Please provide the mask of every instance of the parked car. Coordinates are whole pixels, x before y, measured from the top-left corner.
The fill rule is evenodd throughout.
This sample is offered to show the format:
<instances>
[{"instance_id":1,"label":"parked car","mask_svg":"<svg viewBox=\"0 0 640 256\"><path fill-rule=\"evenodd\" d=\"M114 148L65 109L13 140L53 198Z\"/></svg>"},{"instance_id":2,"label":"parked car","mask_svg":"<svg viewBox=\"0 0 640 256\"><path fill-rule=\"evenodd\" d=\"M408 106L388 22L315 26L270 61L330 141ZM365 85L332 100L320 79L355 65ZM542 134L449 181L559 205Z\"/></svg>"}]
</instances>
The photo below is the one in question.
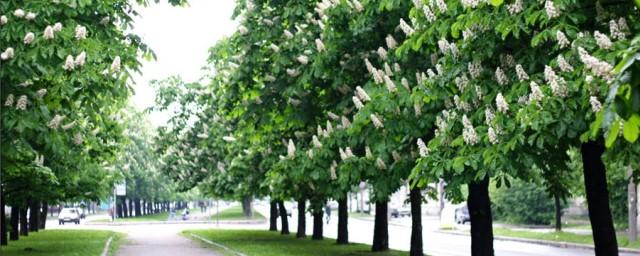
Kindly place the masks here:
<instances>
[{"instance_id":1,"label":"parked car","mask_svg":"<svg viewBox=\"0 0 640 256\"><path fill-rule=\"evenodd\" d=\"M455 219L456 223L461 224L465 224L466 222L470 222L470 217L469 213L468 208L465 204L464 206L455 209Z\"/></svg>"},{"instance_id":2,"label":"parked car","mask_svg":"<svg viewBox=\"0 0 640 256\"><path fill-rule=\"evenodd\" d=\"M407 216L407 217L411 217L411 208L406 206L401 206L403 207L396 208L392 208L391 211L391 216L395 218Z\"/></svg>"},{"instance_id":3,"label":"parked car","mask_svg":"<svg viewBox=\"0 0 640 256\"><path fill-rule=\"evenodd\" d=\"M80 213L77 208L63 208L60 212L58 216L59 224L63 226L65 222L72 222L76 224L80 224Z\"/></svg>"}]
</instances>

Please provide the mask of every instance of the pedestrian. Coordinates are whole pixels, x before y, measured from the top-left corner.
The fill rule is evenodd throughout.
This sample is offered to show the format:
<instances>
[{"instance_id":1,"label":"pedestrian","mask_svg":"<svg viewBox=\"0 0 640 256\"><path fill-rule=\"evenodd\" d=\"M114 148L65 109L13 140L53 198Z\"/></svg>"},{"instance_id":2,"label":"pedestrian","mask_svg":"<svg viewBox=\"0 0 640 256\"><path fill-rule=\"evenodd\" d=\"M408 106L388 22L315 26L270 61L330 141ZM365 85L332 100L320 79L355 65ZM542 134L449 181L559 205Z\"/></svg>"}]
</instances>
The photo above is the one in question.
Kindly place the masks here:
<instances>
[{"instance_id":1,"label":"pedestrian","mask_svg":"<svg viewBox=\"0 0 640 256\"><path fill-rule=\"evenodd\" d=\"M329 204L326 204L325 208L326 218L326 222L328 225L331 217L331 208Z\"/></svg>"}]
</instances>

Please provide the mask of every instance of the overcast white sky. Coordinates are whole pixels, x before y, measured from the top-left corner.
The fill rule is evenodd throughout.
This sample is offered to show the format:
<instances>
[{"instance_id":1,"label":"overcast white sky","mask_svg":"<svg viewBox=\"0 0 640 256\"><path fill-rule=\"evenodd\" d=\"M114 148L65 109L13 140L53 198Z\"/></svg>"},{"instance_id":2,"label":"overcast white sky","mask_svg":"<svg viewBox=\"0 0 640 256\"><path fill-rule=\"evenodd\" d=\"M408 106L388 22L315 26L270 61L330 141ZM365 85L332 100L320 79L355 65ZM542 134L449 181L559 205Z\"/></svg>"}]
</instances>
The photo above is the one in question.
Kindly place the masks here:
<instances>
[{"instance_id":1,"label":"overcast white sky","mask_svg":"<svg viewBox=\"0 0 640 256\"><path fill-rule=\"evenodd\" d=\"M149 81L156 79L160 80L172 75L181 75L185 81L196 81L202 76L201 67L205 66L208 53L208 48L214 45L220 39L231 34L236 30L237 22L231 19L235 4L235 0L189 0L189 7L174 7L161 1L161 3L153 4L146 8L142 7L137 8L141 16L136 19L134 33L141 36L144 42L148 44L157 55L157 60L150 62L143 61L142 77L135 77L135 94L131 100L132 104L141 110L153 105L155 96L154 91L149 85ZM151 122L157 126L165 123L167 118L164 113L151 113Z\"/></svg>"}]
</instances>

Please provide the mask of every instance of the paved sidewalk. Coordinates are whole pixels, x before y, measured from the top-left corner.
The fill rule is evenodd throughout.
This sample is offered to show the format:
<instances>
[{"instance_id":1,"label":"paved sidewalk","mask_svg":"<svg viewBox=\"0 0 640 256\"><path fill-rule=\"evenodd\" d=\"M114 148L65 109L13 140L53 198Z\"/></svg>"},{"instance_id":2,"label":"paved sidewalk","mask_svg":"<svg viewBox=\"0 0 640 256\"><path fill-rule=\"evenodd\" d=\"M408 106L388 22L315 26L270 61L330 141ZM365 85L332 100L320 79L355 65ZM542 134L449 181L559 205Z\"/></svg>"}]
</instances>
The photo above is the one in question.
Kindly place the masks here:
<instances>
[{"instance_id":1,"label":"paved sidewalk","mask_svg":"<svg viewBox=\"0 0 640 256\"><path fill-rule=\"evenodd\" d=\"M178 234L179 230L171 228L166 225L151 225L141 229L132 229L127 232L128 235L118 251L117 256L124 256L152 255L157 256L176 256L174 255L187 256L222 255L209 248L188 239Z\"/></svg>"}]
</instances>

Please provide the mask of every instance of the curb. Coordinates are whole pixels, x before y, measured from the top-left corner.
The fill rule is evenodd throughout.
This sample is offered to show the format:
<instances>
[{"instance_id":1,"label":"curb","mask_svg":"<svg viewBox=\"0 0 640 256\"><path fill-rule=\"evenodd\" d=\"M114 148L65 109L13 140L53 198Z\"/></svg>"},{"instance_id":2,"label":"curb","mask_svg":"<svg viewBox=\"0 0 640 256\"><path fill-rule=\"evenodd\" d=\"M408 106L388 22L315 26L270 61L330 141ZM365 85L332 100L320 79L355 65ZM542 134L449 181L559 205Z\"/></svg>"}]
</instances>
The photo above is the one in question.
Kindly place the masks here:
<instances>
[{"instance_id":1,"label":"curb","mask_svg":"<svg viewBox=\"0 0 640 256\"><path fill-rule=\"evenodd\" d=\"M166 224L219 224L248 224L246 225L255 224L262 224L266 223L266 220L248 220L246 221L240 220L236 221L222 221L218 222L214 221L160 221L138 222L91 222L85 223L85 225L96 225L101 226L105 225L110 226L117 226L138 225L143 225Z\"/></svg>"},{"instance_id":2,"label":"curb","mask_svg":"<svg viewBox=\"0 0 640 256\"><path fill-rule=\"evenodd\" d=\"M189 233L189 235L206 243L214 246L219 247L238 256L246 256L246 255L237 251L231 249L221 244L213 242L213 241L207 239L195 234L191 233Z\"/></svg>"},{"instance_id":3,"label":"curb","mask_svg":"<svg viewBox=\"0 0 640 256\"><path fill-rule=\"evenodd\" d=\"M562 248L574 248L581 249L594 250L595 249L594 245L587 244L583 244L567 242L562 242L550 241L534 239L521 238L501 236L494 236L494 240L520 242L551 246ZM465 236L470 236L470 234L465 232L457 231L439 231L438 229L437 233L454 235ZM629 248L619 247L619 252L630 253L640 253L640 249L635 249Z\"/></svg>"},{"instance_id":4,"label":"curb","mask_svg":"<svg viewBox=\"0 0 640 256\"><path fill-rule=\"evenodd\" d=\"M105 245L101 254L101 256L108 256L109 254L109 248L112 242L113 238L113 236L110 236Z\"/></svg>"}]
</instances>

